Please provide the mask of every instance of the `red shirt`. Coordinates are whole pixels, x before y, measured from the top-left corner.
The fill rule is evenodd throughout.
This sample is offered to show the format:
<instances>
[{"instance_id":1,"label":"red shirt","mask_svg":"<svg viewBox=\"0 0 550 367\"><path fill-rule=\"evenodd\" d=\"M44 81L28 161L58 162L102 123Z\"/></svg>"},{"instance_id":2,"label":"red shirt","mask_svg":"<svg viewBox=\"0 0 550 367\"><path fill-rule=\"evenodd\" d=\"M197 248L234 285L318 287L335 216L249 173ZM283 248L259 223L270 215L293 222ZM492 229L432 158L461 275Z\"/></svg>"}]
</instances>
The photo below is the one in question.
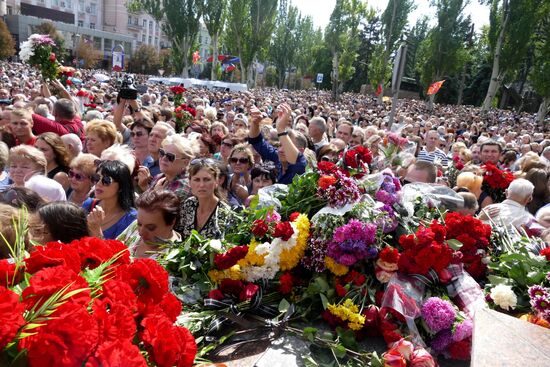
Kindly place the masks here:
<instances>
[{"instance_id":1,"label":"red shirt","mask_svg":"<svg viewBox=\"0 0 550 367\"><path fill-rule=\"evenodd\" d=\"M71 120L55 121L42 116L37 114L32 115L34 127L33 128L34 132L38 135L47 132L53 132L61 136L71 133L73 133L80 137L80 139L84 142L85 136L83 125L80 119L76 117Z\"/></svg>"},{"instance_id":2,"label":"red shirt","mask_svg":"<svg viewBox=\"0 0 550 367\"><path fill-rule=\"evenodd\" d=\"M23 144L27 145L34 146L37 140L37 138L38 137L34 136L25 143L20 142L18 138L15 138L16 145L20 145Z\"/></svg>"}]
</instances>

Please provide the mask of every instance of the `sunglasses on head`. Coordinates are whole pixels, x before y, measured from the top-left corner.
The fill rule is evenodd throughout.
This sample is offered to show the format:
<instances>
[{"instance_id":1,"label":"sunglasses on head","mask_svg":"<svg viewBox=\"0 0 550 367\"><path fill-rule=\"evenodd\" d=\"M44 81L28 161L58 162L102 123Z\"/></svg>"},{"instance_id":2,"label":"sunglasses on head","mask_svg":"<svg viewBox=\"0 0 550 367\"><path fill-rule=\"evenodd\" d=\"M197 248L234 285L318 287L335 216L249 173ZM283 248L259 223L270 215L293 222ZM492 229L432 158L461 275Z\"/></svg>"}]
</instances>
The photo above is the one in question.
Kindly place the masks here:
<instances>
[{"instance_id":1,"label":"sunglasses on head","mask_svg":"<svg viewBox=\"0 0 550 367\"><path fill-rule=\"evenodd\" d=\"M95 185L99 183L100 181L103 186L107 186L111 185L114 180L109 176L100 176L99 174L95 174L90 178L92 183Z\"/></svg>"},{"instance_id":2,"label":"sunglasses on head","mask_svg":"<svg viewBox=\"0 0 550 367\"><path fill-rule=\"evenodd\" d=\"M212 165L216 164L216 161L210 158L195 158L197 159L193 159L190 163L190 165L194 166L195 165Z\"/></svg>"},{"instance_id":3,"label":"sunglasses on head","mask_svg":"<svg viewBox=\"0 0 550 367\"><path fill-rule=\"evenodd\" d=\"M68 174L69 178L73 178L77 180L78 181L82 181L88 178L88 176L77 173L72 170L70 170Z\"/></svg>"},{"instance_id":4,"label":"sunglasses on head","mask_svg":"<svg viewBox=\"0 0 550 367\"><path fill-rule=\"evenodd\" d=\"M159 149L159 154L160 158L162 158L166 157L166 158L169 162L173 162L178 159L186 159L184 158L179 158L173 153L169 153L162 149Z\"/></svg>"},{"instance_id":5,"label":"sunglasses on head","mask_svg":"<svg viewBox=\"0 0 550 367\"><path fill-rule=\"evenodd\" d=\"M140 137L146 135L141 131L133 132L133 130L130 134L130 135L132 138L135 137Z\"/></svg>"},{"instance_id":6,"label":"sunglasses on head","mask_svg":"<svg viewBox=\"0 0 550 367\"><path fill-rule=\"evenodd\" d=\"M231 163L235 163L248 164L249 162L249 158L239 158L233 157L229 159L230 164Z\"/></svg>"}]
</instances>

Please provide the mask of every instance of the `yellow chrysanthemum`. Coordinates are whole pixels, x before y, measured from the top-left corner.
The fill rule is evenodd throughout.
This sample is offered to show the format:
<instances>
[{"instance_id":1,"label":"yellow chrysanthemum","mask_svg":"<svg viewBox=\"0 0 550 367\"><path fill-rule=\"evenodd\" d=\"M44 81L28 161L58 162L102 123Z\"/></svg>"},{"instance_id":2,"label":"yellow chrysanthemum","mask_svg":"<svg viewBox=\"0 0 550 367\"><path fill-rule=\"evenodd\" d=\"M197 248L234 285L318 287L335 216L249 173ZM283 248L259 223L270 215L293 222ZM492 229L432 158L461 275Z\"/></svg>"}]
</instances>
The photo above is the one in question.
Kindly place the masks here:
<instances>
[{"instance_id":1,"label":"yellow chrysanthemum","mask_svg":"<svg viewBox=\"0 0 550 367\"><path fill-rule=\"evenodd\" d=\"M351 299L346 299L343 304L338 305L332 304L328 304L327 308L331 313L339 318L343 321L347 321L348 327L353 330L360 330L364 325L365 321L365 317L359 313L359 309L357 305L355 305Z\"/></svg>"},{"instance_id":2,"label":"yellow chrysanthemum","mask_svg":"<svg viewBox=\"0 0 550 367\"><path fill-rule=\"evenodd\" d=\"M259 243L254 240L256 239L252 239L249 246L249 250L246 256L237 263L241 268L243 268L251 266L260 266L264 265L265 259L265 255L261 255L257 254L255 250Z\"/></svg>"},{"instance_id":3,"label":"yellow chrysanthemum","mask_svg":"<svg viewBox=\"0 0 550 367\"><path fill-rule=\"evenodd\" d=\"M283 250L280 255L280 270L285 271L293 269L303 257L305 253L307 246L307 242L309 235L310 222L306 215L300 214L295 222L296 229L298 230L298 234L295 246L291 249Z\"/></svg>"},{"instance_id":4,"label":"yellow chrysanthemum","mask_svg":"<svg viewBox=\"0 0 550 367\"><path fill-rule=\"evenodd\" d=\"M230 268L225 270L211 270L207 273L212 282L218 284L224 279L228 278L234 280L243 280L243 276L239 265L235 265Z\"/></svg>"},{"instance_id":5,"label":"yellow chrysanthemum","mask_svg":"<svg viewBox=\"0 0 550 367\"><path fill-rule=\"evenodd\" d=\"M325 264L327 268L328 269L334 274L337 276L342 276L346 274L350 270L347 266L340 264L336 262L331 258L327 256L325 258Z\"/></svg>"}]
</instances>

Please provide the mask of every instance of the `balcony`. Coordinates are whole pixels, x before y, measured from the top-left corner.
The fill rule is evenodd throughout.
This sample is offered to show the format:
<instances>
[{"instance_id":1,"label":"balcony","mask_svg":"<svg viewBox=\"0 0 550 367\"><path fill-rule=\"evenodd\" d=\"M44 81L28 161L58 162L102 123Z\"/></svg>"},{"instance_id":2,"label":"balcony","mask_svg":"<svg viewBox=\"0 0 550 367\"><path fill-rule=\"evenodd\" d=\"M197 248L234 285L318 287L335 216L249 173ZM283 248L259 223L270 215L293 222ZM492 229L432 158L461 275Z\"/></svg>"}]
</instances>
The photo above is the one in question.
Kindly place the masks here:
<instances>
[{"instance_id":1,"label":"balcony","mask_svg":"<svg viewBox=\"0 0 550 367\"><path fill-rule=\"evenodd\" d=\"M143 28L140 24L132 23L128 23L127 25L128 29L139 30L141 30Z\"/></svg>"}]
</instances>

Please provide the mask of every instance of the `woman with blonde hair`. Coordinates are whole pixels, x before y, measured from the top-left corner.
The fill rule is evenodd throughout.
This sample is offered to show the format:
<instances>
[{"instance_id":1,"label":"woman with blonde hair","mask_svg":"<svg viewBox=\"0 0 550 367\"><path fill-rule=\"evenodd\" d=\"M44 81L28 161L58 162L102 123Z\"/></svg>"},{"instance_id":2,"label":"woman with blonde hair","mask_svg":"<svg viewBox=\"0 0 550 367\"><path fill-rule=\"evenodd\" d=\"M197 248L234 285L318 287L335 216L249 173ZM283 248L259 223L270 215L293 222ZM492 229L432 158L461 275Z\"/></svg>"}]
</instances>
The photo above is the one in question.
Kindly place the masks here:
<instances>
[{"instance_id":1,"label":"woman with blonde hair","mask_svg":"<svg viewBox=\"0 0 550 367\"><path fill-rule=\"evenodd\" d=\"M100 157L103 151L114 144L119 138L115 124L109 121L96 119L91 121L87 124L85 129L86 139L86 146L87 152Z\"/></svg>"},{"instance_id":2,"label":"woman with blonde hair","mask_svg":"<svg viewBox=\"0 0 550 367\"><path fill-rule=\"evenodd\" d=\"M457 187L459 188L463 187L468 189L471 193L475 194L478 201L479 209L481 209L488 205L492 204L493 200L490 195L481 189L483 181L483 177L472 172L461 172L457 177Z\"/></svg>"},{"instance_id":3,"label":"woman with blonde hair","mask_svg":"<svg viewBox=\"0 0 550 367\"><path fill-rule=\"evenodd\" d=\"M38 136L34 146L43 152L47 161L47 177L55 180L61 184L66 191L69 189L69 179L67 174L69 170L70 156L68 151L62 139L55 133L49 131Z\"/></svg>"},{"instance_id":4,"label":"woman with blonde hair","mask_svg":"<svg viewBox=\"0 0 550 367\"><path fill-rule=\"evenodd\" d=\"M147 186L149 178L142 175L139 179L140 188L145 191L148 188L155 190L169 190L175 192L182 202L192 195L189 185L188 169L190 161L198 155L198 149L197 142L190 140L179 135L171 135L164 139L159 150L159 163L161 173L155 176L151 184Z\"/></svg>"},{"instance_id":5,"label":"woman with blonde hair","mask_svg":"<svg viewBox=\"0 0 550 367\"><path fill-rule=\"evenodd\" d=\"M94 176L96 169L95 161L98 159L95 155L87 153L82 153L72 160L70 164L69 181L71 190L67 200L78 205L82 205L86 199L88 199L93 186L92 180L92 176Z\"/></svg>"},{"instance_id":6,"label":"woman with blonde hair","mask_svg":"<svg viewBox=\"0 0 550 367\"><path fill-rule=\"evenodd\" d=\"M10 149L8 163L9 161L9 174L14 186L19 187L24 187L26 181L32 176L38 173L44 175L46 174L47 164L46 158L43 152L34 147L26 145L20 145Z\"/></svg>"}]
</instances>

